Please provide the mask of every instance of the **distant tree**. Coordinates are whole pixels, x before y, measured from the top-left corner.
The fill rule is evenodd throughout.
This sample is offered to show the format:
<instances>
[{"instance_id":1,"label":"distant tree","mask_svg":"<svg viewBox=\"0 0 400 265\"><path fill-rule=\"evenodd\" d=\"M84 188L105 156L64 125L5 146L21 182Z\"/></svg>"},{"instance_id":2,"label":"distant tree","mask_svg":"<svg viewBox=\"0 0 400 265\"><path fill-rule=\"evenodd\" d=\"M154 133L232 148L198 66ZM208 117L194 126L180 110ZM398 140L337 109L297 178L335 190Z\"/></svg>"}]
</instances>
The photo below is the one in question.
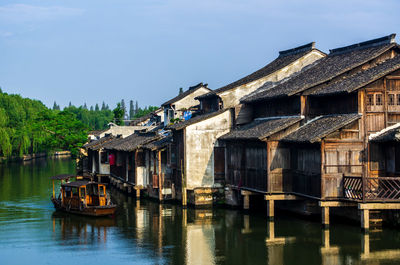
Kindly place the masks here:
<instances>
[{"instance_id":1,"label":"distant tree","mask_svg":"<svg viewBox=\"0 0 400 265\"><path fill-rule=\"evenodd\" d=\"M88 109L87 106L86 102L85 101L83 108L83 109L87 109L86 110Z\"/></svg>"},{"instance_id":2,"label":"distant tree","mask_svg":"<svg viewBox=\"0 0 400 265\"><path fill-rule=\"evenodd\" d=\"M108 110L110 110L110 108L108 104L107 103L105 109Z\"/></svg>"},{"instance_id":3,"label":"distant tree","mask_svg":"<svg viewBox=\"0 0 400 265\"><path fill-rule=\"evenodd\" d=\"M68 108L72 107L72 104L70 100L68 107L70 107Z\"/></svg>"},{"instance_id":4,"label":"distant tree","mask_svg":"<svg viewBox=\"0 0 400 265\"><path fill-rule=\"evenodd\" d=\"M122 108L121 107L121 103L117 103L117 107L113 110L114 118L115 123L118 125L123 125L124 112Z\"/></svg>"},{"instance_id":5,"label":"distant tree","mask_svg":"<svg viewBox=\"0 0 400 265\"><path fill-rule=\"evenodd\" d=\"M96 102L95 109L96 112L99 111L99 106Z\"/></svg>"},{"instance_id":6,"label":"distant tree","mask_svg":"<svg viewBox=\"0 0 400 265\"><path fill-rule=\"evenodd\" d=\"M0 88L0 94L3 93L1 86Z\"/></svg>"},{"instance_id":7,"label":"distant tree","mask_svg":"<svg viewBox=\"0 0 400 265\"><path fill-rule=\"evenodd\" d=\"M94 111L94 109L92 105L90 108L90 111Z\"/></svg>"},{"instance_id":8,"label":"distant tree","mask_svg":"<svg viewBox=\"0 0 400 265\"><path fill-rule=\"evenodd\" d=\"M129 115L129 119L133 119L134 117L134 113L135 115L134 110L134 105L133 100L130 100Z\"/></svg>"},{"instance_id":9,"label":"distant tree","mask_svg":"<svg viewBox=\"0 0 400 265\"><path fill-rule=\"evenodd\" d=\"M104 111L102 110L106 110L106 106L104 101L103 100L101 110Z\"/></svg>"},{"instance_id":10,"label":"distant tree","mask_svg":"<svg viewBox=\"0 0 400 265\"><path fill-rule=\"evenodd\" d=\"M179 89L179 94L180 96L183 92L183 88L181 86Z\"/></svg>"},{"instance_id":11,"label":"distant tree","mask_svg":"<svg viewBox=\"0 0 400 265\"><path fill-rule=\"evenodd\" d=\"M158 109L158 107L154 106L148 106L143 109L139 108L138 112L135 114L134 118L139 118L148 114Z\"/></svg>"},{"instance_id":12,"label":"distant tree","mask_svg":"<svg viewBox=\"0 0 400 265\"><path fill-rule=\"evenodd\" d=\"M135 116L136 116L139 110L138 100L137 102L136 100L135 107Z\"/></svg>"},{"instance_id":13,"label":"distant tree","mask_svg":"<svg viewBox=\"0 0 400 265\"><path fill-rule=\"evenodd\" d=\"M127 111L124 99L122 99L121 102L121 108L123 111L123 118L125 119L127 112Z\"/></svg>"},{"instance_id":14,"label":"distant tree","mask_svg":"<svg viewBox=\"0 0 400 265\"><path fill-rule=\"evenodd\" d=\"M60 106L56 104L56 101L54 101L53 108L53 110L60 110Z\"/></svg>"}]
</instances>

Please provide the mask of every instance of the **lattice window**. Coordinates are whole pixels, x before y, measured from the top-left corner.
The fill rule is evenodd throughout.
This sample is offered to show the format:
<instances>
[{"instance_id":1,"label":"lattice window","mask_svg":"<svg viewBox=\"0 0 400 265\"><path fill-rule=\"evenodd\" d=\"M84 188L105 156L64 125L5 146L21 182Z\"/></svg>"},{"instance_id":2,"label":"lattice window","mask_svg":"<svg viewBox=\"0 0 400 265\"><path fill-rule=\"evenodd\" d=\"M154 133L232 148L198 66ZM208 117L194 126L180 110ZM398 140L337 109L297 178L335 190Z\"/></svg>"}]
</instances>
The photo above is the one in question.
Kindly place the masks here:
<instances>
[{"instance_id":1,"label":"lattice window","mask_svg":"<svg viewBox=\"0 0 400 265\"><path fill-rule=\"evenodd\" d=\"M374 98L373 94L368 94L367 97L367 105L371 106L374 105Z\"/></svg>"},{"instance_id":2,"label":"lattice window","mask_svg":"<svg viewBox=\"0 0 400 265\"><path fill-rule=\"evenodd\" d=\"M396 95L397 101L397 105L400 105L400 94L398 94Z\"/></svg>"},{"instance_id":3,"label":"lattice window","mask_svg":"<svg viewBox=\"0 0 400 265\"><path fill-rule=\"evenodd\" d=\"M379 106L383 105L382 94L378 93L380 94L376 94L375 103L378 107Z\"/></svg>"},{"instance_id":4,"label":"lattice window","mask_svg":"<svg viewBox=\"0 0 400 265\"><path fill-rule=\"evenodd\" d=\"M389 94L388 97L388 105L395 105L395 95L393 94Z\"/></svg>"}]
</instances>

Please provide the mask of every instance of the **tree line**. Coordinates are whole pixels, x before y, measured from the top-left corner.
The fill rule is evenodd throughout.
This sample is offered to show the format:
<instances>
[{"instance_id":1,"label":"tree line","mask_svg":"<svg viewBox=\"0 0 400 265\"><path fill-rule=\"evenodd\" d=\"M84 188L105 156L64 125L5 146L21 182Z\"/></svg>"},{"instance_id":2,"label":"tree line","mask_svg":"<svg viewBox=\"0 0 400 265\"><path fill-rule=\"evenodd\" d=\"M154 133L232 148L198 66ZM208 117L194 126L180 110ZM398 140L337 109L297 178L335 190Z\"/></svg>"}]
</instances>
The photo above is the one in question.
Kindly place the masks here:
<instances>
[{"instance_id":1,"label":"tree line","mask_svg":"<svg viewBox=\"0 0 400 265\"><path fill-rule=\"evenodd\" d=\"M19 95L3 93L0 88L0 156L5 157L17 156L21 157L25 154L63 150L70 150L73 154L77 154L78 148L86 142L88 127L78 119L75 114L69 111L61 111L49 109L40 101L27 98L23 98Z\"/></svg>"},{"instance_id":2,"label":"tree line","mask_svg":"<svg viewBox=\"0 0 400 265\"><path fill-rule=\"evenodd\" d=\"M70 150L73 155L78 153L79 148L87 141L88 131L95 130L106 129L108 124L113 121L121 120L118 124L123 125L122 119L131 118L137 118L149 113L158 108L152 106L141 108L131 100L129 113L127 113L125 108L120 117L115 116L116 110L123 109L120 102L115 109L111 110L109 106L103 102L101 108L98 104L89 108L85 105L77 107L70 104L62 110L56 102L54 102L53 108L48 108L40 101L22 97L16 94L8 94L3 92L0 87L0 157L22 156L26 154L64 150Z\"/></svg>"},{"instance_id":3,"label":"tree line","mask_svg":"<svg viewBox=\"0 0 400 265\"><path fill-rule=\"evenodd\" d=\"M82 106L77 107L69 103L68 107L64 107L64 111L68 111L74 113L78 119L88 126L89 130L100 130L105 129L110 122L113 122L118 125L125 125L124 121L136 119L146 115L158 109L158 107L152 106L148 106L143 108L139 107L138 100L135 104L133 100L130 100L129 113L127 110L124 99L122 99L113 110L110 110L109 106L103 102L101 109L97 103L93 106L88 107L86 103ZM60 110L60 107L55 101L53 105L53 110L58 111Z\"/></svg>"}]
</instances>

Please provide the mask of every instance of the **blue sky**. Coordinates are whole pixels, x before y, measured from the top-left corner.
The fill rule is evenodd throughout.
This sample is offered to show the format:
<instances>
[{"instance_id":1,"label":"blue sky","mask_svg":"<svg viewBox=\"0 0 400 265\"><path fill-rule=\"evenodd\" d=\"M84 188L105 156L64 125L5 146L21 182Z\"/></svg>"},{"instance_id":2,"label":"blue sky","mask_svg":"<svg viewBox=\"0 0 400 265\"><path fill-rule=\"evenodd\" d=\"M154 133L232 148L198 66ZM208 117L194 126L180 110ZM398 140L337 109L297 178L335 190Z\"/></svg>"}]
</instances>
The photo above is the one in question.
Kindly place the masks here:
<instances>
[{"instance_id":1,"label":"blue sky","mask_svg":"<svg viewBox=\"0 0 400 265\"><path fill-rule=\"evenodd\" d=\"M318 49L326 52L330 49L394 33L400 33L400 0L313 1L289 0L284 1L252 0L204 0L200 1L178 0L86 0L50 1L27 0L13 1L1 0L0 5L0 85L4 91L38 99L51 107L54 101L63 106L71 102L76 105L82 105L85 101L89 106L104 101L112 107L120 100L138 100L140 105L159 105L177 94L180 87L186 88L199 82L207 82L210 88L215 89L234 81L262 67L278 56L278 51L315 41Z\"/></svg>"}]
</instances>

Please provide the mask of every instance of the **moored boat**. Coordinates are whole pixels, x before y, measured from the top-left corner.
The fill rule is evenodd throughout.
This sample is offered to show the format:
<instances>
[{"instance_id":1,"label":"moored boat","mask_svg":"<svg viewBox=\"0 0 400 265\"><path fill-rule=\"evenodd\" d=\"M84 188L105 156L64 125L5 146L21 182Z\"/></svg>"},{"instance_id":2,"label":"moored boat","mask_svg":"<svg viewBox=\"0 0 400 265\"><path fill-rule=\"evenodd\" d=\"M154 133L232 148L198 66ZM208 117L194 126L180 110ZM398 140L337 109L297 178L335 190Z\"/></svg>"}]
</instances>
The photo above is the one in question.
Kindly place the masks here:
<instances>
[{"instance_id":1,"label":"moored boat","mask_svg":"<svg viewBox=\"0 0 400 265\"><path fill-rule=\"evenodd\" d=\"M56 209L59 210L71 213L92 216L104 216L113 215L116 209L116 205L112 203L106 192L106 186L104 185L82 177L70 175L60 175L52 177L53 183L53 193L51 199ZM61 188L58 197L55 196L55 191L54 180L61 180ZM75 181L70 182L71 178L75 178Z\"/></svg>"}]
</instances>

